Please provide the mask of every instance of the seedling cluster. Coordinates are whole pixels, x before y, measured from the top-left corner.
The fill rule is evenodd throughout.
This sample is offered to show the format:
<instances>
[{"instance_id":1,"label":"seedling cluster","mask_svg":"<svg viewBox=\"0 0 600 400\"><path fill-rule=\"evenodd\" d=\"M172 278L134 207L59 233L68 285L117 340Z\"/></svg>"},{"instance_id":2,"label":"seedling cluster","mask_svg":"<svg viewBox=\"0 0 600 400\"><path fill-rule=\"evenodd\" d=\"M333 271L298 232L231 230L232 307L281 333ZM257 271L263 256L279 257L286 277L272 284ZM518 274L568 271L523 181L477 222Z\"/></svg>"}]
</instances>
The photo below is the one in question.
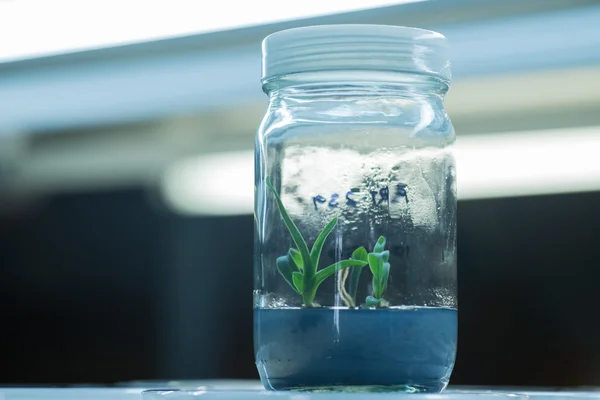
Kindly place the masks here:
<instances>
[{"instance_id":1,"label":"seedling cluster","mask_svg":"<svg viewBox=\"0 0 600 400\"><path fill-rule=\"evenodd\" d=\"M338 222L338 217L333 218L320 233L310 249L301 233L287 212L268 176L265 182L273 194L282 218L291 236L296 248L290 248L286 255L277 258L276 262L278 271L286 281L302 298L305 307L315 307L314 299L319 285L329 277L337 273L341 274L340 294L345 304L349 307L354 307L358 306L356 299L360 275L364 267L368 265L372 275L372 294L366 297L365 301L366 307L381 307L388 303L383 298L386 289L390 270L389 251L385 250L386 239L381 235L370 253L362 246L356 249L348 260L342 260L323 268L319 269L320 256L327 238ZM349 290L346 290L346 282L350 276Z\"/></svg>"}]
</instances>

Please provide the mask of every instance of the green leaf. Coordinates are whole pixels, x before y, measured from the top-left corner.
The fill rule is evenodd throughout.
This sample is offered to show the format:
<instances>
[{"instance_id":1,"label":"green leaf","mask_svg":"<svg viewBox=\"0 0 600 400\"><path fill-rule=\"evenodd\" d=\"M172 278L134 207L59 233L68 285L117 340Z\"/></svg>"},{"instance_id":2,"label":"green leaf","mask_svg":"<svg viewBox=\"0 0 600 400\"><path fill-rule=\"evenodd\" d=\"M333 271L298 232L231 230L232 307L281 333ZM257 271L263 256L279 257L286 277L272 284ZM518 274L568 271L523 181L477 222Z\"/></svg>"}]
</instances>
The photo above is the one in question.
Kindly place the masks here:
<instances>
[{"instance_id":1,"label":"green leaf","mask_svg":"<svg viewBox=\"0 0 600 400\"><path fill-rule=\"evenodd\" d=\"M296 270L291 264L288 254L277 258L276 262L277 268L279 272L289 285L296 291L298 291L294 284L292 275Z\"/></svg>"},{"instance_id":2,"label":"green leaf","mask_svg":"<svg viewBox=\"0 0 600 400\"><path fill-rule=\"evenodd\" d=\"M369 307L373 307L378 305L381 301L381 299L376 298L372 296L367 296L365 301L367 306Z\"/></svg>"},{"instance_id":3,"label":"green leaf","mask_svg":"<svg viewBox=\"0 0 600 400\"><path fill-rule=\"evenodd\" d=\"M356 302L356 295L358 290L358 286L361 272L365 265L360 266L356 265L350 268L349 294L355 304ZM368 263L368 255L367 250L363 247L358 247L352 254L351 259L363 261Z\"/></svg>"},{"instance_id":4,"label":"green leaf","mask_svg":"<svg viewBox=\"0 0 600 400\"><path fill-rule=\"evenodd\" d=\"M374 253L380 253L384 251L385 246L386 242L386 238L384 236L380 236L377 241L374 247L373 252Z\"/></svg>"},{"instance_id":5,"label":"green leaf","mask_svg":"<svg viewBox=\"0 0 600 400\"><path fill-rule=\"evenodd\" d=\"M315 286L317 286L321 283L328 277L345 268L353 266L363 266L367 264L366 262L357 260L343 260L336 263L322 269L322 270L318 271L314 278Z\"/></svg>"},{"instance_id":6,"label":"green leaf","mask_svg":"<svg viewBox=\"0 0 600 400\"><path fill-rule=\"evenodd\" d=\"M269 188L272 192L274 196L282 218L291 235L293 240L297 247L302 257L303 263L303 268L306 269L311 270L311 260L310 255L307 244L296 226L287 212L278 194L270 181L270 177L266 177L266 183Z\"/></svg>"},{"instance_id":7,"label":"green leaf","mask_svg":"<svg viewBox=\"0 0 600 400\"><path fill-rule=\"evenodd\" d=\"M389 261L389 257L390 253L387 249L386 251L381 251L383 252L379 253L381 255L384 262L388 262Z\"/></svg>"},{"instance_id":8,"label":"green leaf","mask_svg":"<svg viewBox=\"0 0 600 400\"><path fill-rule=\"evenodd\" d=\"M292 276L293 282L299 294L303 292L303 278L304 278L301 272L295 271L297 272L293 272Z\"/></svg>"},{"instance_id":9,"label":"green leaf","mask_svg":"<svg viewBox=\"0 0 600 400\"><path fill-rule=\"evenodd\" d=\"M334 217L325 227L321 232L317 238L313 246L310 254L311 256L311 262L315 269L318 268L319 258L325 241L337 223L338 221L338 217Z\"/></svg>"},{"instance_id":10,"label":"green leaf","mask_svg":"<svg viewBox=\"0 0 600 400\"><path fill-rule=\"evenodd\" d=\"M376 277L378 282L379 281L379 277L381 277L383 270L383 263L384 265L383 256L379 253L369 253L368 256L368 260L369 266L374 277L374 282Z\"/></svg>"},{"instance_id":11,"label":"green leaf","mask_svg":"<svg viewBox=\"0 0 600 400\"><path fill-rule=\"evenodd\" d=\"M385 248L386 240L384 236L380 236L375 245L372 253L368 254L369 265L373 275L372 282L373 295L371 301L373 305L380 304L381 306L383 299L383 295L387 287L388 283L390 268L389 260L390 254L388 250L384 250ZM375 299L378 303L374 303Z\"/></svg>"},{"instance_id":12,"label":"green leaf","mask_svg":"<svg viewBox=\"0 0 600 400\"><path fill-rule=\"evenodd\" d=\"M303 262L302 257L299 251L293 248L290 248L288 255L293 261L299 270L302 271L303 269Z\"/></svg>"},{"instance_id":13,"label":"green leaf","mask_svg":"<svg viewBox=\"0 0 600 400\"><path fill-rule=\"evenodd\" d=\"M383 265L383 269L381 278L380 279L380 287L381 291L380 294L382 298L387 286L389 277L390 269L390 263L386 262Z\"/></svg>"},{"instance_id":14,"label":"green leaf","mask_svg":"<svg viewBox=\"0 0 600 400\"><path fill-rule=\"evenodd\" d=\"M368 255L367 251L365 247L361 246L354 251L351 256L351 259L363 261L367 262L368 260Z\"/></svg>"}]
</instances>

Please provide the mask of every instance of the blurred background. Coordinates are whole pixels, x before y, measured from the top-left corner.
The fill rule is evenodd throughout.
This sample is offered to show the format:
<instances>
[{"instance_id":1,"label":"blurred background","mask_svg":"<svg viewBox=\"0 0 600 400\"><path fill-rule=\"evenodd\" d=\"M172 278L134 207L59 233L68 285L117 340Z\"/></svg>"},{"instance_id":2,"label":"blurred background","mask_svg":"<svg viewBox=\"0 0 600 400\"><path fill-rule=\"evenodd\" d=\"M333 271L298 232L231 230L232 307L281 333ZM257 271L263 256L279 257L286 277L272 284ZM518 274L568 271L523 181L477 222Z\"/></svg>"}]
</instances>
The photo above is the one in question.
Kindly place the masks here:
<instances>
[{"instance_id":1,"label":"blurred background","mask_svg":"<svg viewBox=\"0 0 600 400\"><path fill-rule=\"evenodd\" d=\"M453 50L453 84L445 104L456 128L459 196L458 230L460 327L458 357L452 383L482 385L600 385L599 257L600 195L600 1L585 0L455 0L251 2L138 1L0 0L0 383L89 383L166 379L256 378L252 345L253 144L255 131L268 102L260 87L260 42L264 36L284 28L325 23L373 23L414 26L437 30L449 37Z\"/></svg>"}]
</instances>

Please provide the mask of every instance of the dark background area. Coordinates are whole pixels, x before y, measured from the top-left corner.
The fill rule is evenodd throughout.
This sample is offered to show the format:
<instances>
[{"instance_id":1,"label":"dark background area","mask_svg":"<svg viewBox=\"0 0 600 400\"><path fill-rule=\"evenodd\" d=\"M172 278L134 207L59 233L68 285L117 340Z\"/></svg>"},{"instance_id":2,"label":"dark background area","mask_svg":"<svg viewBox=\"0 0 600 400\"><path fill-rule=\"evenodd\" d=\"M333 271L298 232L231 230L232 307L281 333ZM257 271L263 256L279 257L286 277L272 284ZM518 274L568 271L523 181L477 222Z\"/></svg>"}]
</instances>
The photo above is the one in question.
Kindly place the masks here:
<instances>
[{"instance_id":1,"label":"dark background area","mask_svg":"<svg viewBox=\"0 0 600 400\"><path fill-rule=\"evenodd\" d=\"M181 217L167 212L146 188L58 195L0 218L0 383L88 383L157 379L257 378L252 350L252 217ZM588 193L482 200L460 201L458 219L459 321L459 348L452 384L497 385L540 385L551 386L600 384L600 328L597 291L600 274L597 255L600 193Z\"/></svg>"}]
</instances>

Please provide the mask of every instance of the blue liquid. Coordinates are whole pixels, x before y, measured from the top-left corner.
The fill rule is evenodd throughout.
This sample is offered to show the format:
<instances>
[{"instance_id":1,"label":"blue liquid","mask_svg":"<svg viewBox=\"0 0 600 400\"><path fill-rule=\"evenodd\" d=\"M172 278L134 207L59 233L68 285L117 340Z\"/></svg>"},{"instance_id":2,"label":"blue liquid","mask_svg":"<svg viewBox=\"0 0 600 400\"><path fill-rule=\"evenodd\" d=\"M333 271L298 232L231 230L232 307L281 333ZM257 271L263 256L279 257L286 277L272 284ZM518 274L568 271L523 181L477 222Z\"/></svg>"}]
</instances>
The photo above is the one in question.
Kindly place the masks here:
<instances>
[{"instance_id":1,"label":"blue liquid","mask_svg":"<svg viewBox=\"0 0 600 400\"><path fill-rule=\"evenodd\" d=\"M426 307L411 308L357 309L306 308L255 309L255 347L257 367L265 388L273 390L314 390L438 392L444 389L447 384L454 364L457 338L457 311L453 309Z\"/></svg>"}]
</instances>

